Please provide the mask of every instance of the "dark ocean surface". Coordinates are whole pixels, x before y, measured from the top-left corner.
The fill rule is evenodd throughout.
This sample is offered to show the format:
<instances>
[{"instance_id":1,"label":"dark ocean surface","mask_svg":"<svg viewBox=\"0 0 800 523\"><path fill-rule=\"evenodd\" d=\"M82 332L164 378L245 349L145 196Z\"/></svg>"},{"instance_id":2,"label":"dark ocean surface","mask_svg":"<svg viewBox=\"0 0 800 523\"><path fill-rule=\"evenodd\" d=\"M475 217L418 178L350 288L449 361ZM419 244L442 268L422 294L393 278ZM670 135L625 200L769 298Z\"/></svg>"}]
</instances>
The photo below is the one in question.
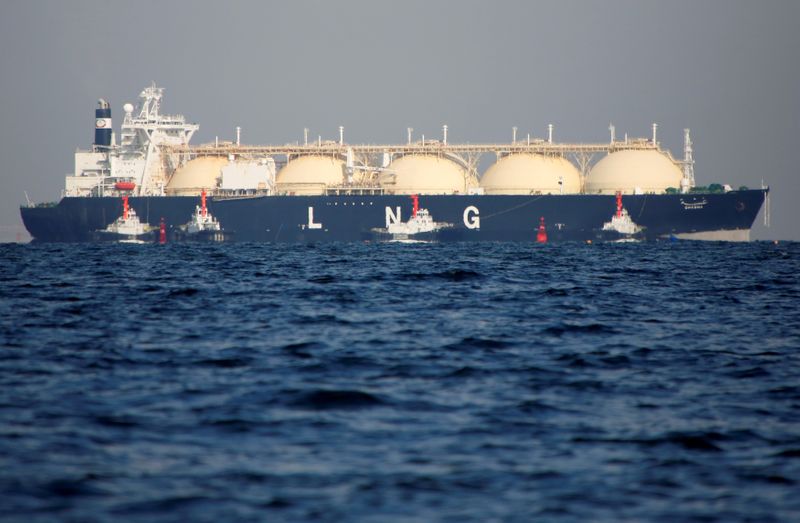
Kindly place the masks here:
<instances>
[{"instance_id":1,"label":"dark ocean surface","mask_svg":"<svg viewBox=\"0 0 800 523\"><path fill-rule=\"evenodd\" d=\"M0 245L0 521L365 521L370 522L491 521L800 521L800 243L675 243L643 244L571 244L93 245Z\"/></svg>"}]
</instances>

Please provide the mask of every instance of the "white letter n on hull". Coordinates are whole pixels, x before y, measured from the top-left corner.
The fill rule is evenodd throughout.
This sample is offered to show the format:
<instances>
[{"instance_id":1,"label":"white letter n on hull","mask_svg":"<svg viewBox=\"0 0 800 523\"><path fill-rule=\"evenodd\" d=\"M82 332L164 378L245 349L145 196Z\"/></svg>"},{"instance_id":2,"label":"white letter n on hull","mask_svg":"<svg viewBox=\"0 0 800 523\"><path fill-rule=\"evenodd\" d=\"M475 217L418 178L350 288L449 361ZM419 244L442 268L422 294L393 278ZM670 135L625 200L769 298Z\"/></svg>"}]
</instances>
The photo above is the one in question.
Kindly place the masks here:
<instances>
[{"instance_id":1,"label":"white letter n on hull","mask_svg":"<svg viewBox=\"0 0 800 523\"><path fill-rule=\"evenodd\" d=\"M397 223L401 223L401 207L399 206L396 207L396 213L392 211L392 209L388 205L385 209L386 224L386 228L388 228L390 224Z\"/></svg>"}]
</instances>

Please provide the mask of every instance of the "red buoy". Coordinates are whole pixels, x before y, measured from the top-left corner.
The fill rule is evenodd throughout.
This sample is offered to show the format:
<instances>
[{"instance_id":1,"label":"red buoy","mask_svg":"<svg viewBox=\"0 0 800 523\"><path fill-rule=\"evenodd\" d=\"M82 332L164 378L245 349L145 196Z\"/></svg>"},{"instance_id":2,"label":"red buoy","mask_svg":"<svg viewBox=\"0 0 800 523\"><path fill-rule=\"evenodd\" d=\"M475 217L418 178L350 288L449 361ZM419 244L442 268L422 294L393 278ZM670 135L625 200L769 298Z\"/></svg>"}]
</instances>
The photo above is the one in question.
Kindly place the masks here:
<instances>
[{"instance_id":1,"label":"red buoy","mask_svg":"<svg viewBox=\"0 0 800 523\"><path fill-rule=\"evenodd\" d=\"M417 213L419 209L419 198L417 194L413 194L409 196L412 200L413 204L412 217L416 217Z\"/></svg>"},{"instance_id":2,"label":"red buoy","mask_svg":"<svg viewBox=\"0 0 800 523\"><path fill-rule=\"evenodd\" d=\"M165 244L166 242L166 226L164 218L162 217L160 221L159 239L159 243L161 244Z\"/></svg>"},{"instance_id":3,"label":"red buoy","mask_svg":"<svg viewBox=\"0 0 800 523\"><path fill-rule=\"evenodd\" d=\"M540 217L540 222L537 233L536 239L537 243L547 243L547 236L544 217Z\"/></svg>"}]
</instances>

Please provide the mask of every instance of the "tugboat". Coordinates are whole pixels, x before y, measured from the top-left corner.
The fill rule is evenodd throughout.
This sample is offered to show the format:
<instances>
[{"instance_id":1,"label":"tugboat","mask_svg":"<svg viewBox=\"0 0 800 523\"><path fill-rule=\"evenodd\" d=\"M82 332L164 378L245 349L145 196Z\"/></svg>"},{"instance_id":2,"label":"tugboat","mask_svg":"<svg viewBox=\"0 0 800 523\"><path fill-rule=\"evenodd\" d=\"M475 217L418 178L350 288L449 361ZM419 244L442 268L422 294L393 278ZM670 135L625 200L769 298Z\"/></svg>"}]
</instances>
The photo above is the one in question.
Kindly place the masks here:
<instances>
[{"instance_id":1,"label":"tugboat","mask_svg":"<svg viewBox=\"0 0 800 523\"><path fill-rule=\"evenodd\" d=\"M372 229L377 236L378 240L382 241L401 242L408 243L436 241L441 230L453 227L452 223L435 222L427 209L419 207L419 196L415 194L410 196L413 202L412 215L410 219L406 222L397 222L389 223L385 229Z\"/></svg>"},{"instance_id":2,"label":"tugboat","mask_svg":"<svg viewBox=\"0 0 800 523\"><path fill-rule=\"evenodd\" d=\"M641 241L643 234L643 228L635 223L631 218L628 212L622 205L622 194L618 191L616 194L616 212L609 222L604 223L602 228L603 234L603 239L610 241L623 242L636 242Z\"/></svg>"},{"instance_id":3,"label":"tugboat","mask_svg":"<svg viewBox=\"0 0 800 523\"><path fill-rule=\"evenodd\" d=\"M155 229L151 226L140 221L134 209L129 205L128 196L122 196L123 210L122 215L104 229L95 231L94 235L94 239L98 241L111 241L127 243L145 243L153 240Z\"/></svg>"},{"instance_id":4,"label":"tugboat","mask_svg":"<svg viewBox=\"0 0 800 523\"><path fill-rule=\"evenodd\" d=\"M187 223L179 228L175 233L175 240L180 241L221 242L231 240L233 235L232 231L227 231L223 230L218 220L211 215L208 211L206 203L206 192L204 188L201 194L201 205L196 207L191 220Z\"/></svg>"}]
</instances>

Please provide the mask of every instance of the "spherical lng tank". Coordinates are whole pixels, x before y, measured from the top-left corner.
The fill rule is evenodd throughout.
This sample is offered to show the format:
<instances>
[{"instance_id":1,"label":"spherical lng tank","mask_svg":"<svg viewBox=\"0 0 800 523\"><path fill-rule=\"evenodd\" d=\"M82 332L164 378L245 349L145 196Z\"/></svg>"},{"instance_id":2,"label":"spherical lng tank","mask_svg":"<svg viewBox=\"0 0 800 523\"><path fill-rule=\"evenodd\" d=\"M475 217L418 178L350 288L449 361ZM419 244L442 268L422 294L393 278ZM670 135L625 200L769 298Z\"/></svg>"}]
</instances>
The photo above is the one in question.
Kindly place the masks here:
<instances>
[{"instance_id":1,"label":"spherical lng tank","mask_svg":"<svg viewBox=\"0 0 800 523\"><path fill-rule=\"evenodd\" d=\"M332 185L339 185L345 182L346 162L336 157L312 155L310 156L301 156L291 160L278 173L276 179L277 192L281 194L306 195L317 195L324 194L327 186Z\"/></svg>"},{"instance_id":2,"label":"spherical lng tank","mask_svg":"<svg viewBox=\"0 0 800 523\"><path fill-rule=\"evenodd\" d=\"M624 150L611 153L598 162L591 170L586 180L585 189L586 194L613 194L619 191L626 194L641 193L663 193L668 188L679 188L682 176L681 169L663 153L655 150Z\"/></svg>"},{"instance_id":3,"label":"spherical lng tank","mask_svg":"<svg viewBox=\"0 0 800 523\"><path fill-rule=\"evenodd\" d=\"M492 165L484 174L480 180L480 184L486 194L574 194L581 192L581 175L577 168L567 160L561 157L551 157L538 154L523 153L505 156Z\"/></svg>"},{"instance_id":4,"label":"spherical lng tank","mask_svg":"<svg viewBox=\"0 0 800 523\"><path fill-rule=\"evenodd\" d=\"M380 184L388 192L392 194L464 194L472 184L465 168L455 161L442 156L415 154L400 157L392 161L380 177Z\"/></svg>"},{"instance_id":5,"label":"spherical lng tank","mask_svg":"<svg viewBox=\"0 0 800 523\"><path fill-rule=\"evenodd\" d=\"M221 170L228 162L227 158L216 156L197 157L177 169L168 182L165 188L166 195L176 195L191 196L201 194L203 189L209 190L218 187L221 174Z\"/></svg>"}]
</instances>

